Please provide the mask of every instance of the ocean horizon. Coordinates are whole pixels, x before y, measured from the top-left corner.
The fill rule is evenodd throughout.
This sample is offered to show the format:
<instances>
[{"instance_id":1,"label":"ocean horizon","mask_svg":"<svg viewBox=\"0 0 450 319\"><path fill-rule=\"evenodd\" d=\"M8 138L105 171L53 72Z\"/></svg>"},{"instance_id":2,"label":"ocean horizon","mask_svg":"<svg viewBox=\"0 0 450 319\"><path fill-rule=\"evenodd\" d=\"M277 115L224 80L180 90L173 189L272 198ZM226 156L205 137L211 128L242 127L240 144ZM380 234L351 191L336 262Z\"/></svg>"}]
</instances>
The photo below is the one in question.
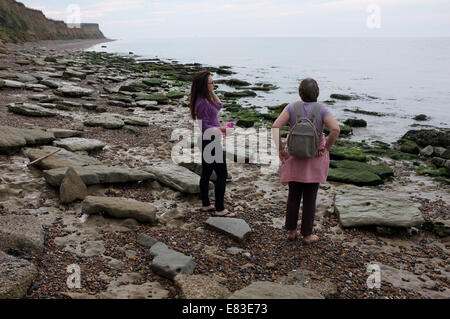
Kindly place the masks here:
<instances>
[{"instance_id":1,"label":"ocean horizon","mask_svg":"<svg viewBox=\"0 0 450 319\"><path fill-rule=\"evenodd\" d=\"M245 106L258 106L265 113L265 106L277 105L298 100L297 88L302 78L311 77L317 80L321 90L319 101L330 100L330 94L337 93L357 96L358 99L347 101L336 100L334 105L329 105L336 118L341 122L349 118L357 118L366 120L368 124L367 128L357 128L352 139L359 140L365 139L392 142L398 139L409 130L431 127L450 128L450 55L450 37L396 37L388 38L382 37L232 37L178 37L176 38L159 38L120 40L93 46L90 51L107 52L127 55L131 52L141 59L152 59L156 58L174 63L199 63L207 67L229 66L235 74L228 76L215 76L215 79L235 78L253 83L269 83L278 86L278 90L267 92L259 92L257 97L240 99L239 103ZM358 108L370 112L382 113L386 116L376 116L352 113L345 110ZM425 122L414 121L414 117L419 114L426 114L430 119ZM218 91L230 91L235 89L220 84Z\"/></svg>"}]
</instances>

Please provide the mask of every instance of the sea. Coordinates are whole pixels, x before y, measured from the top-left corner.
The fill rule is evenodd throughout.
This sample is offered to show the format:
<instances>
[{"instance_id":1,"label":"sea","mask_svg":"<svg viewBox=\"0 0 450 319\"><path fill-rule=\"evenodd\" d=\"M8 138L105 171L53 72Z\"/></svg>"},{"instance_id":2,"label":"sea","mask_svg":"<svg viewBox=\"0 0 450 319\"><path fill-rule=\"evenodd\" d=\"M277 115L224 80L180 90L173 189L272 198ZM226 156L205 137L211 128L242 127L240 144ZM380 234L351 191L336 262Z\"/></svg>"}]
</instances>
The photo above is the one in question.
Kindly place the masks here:
<instances>
[{"instance_id":1,"label":"sea","mask_svg":"<svg viewBox=\"0 0 450 319\"><path fill-rule=\"evenodd\" d=\"M400 139L409 129L450 128L450 37L441 38L262 38L181 38L159 39L155 38L142 40L120 39L87 49L91 51L116 53L124 55L134 54L142 58L152 59L157 58L172 63L200 63L206 67L230 66L232 71L236 73L231 76L223 76L215 75L213 79L234 78L254 83L268 83L276 85L279 89L267 92L257 91L258 96L253 98L244 98L239 101L244 107L255 106L261 107L261 112L266 112L266 106L277 105L298 100L298 87L301 80L307 77L316 79L320 88L319 102L330 100L330 95L334 93L358 96L355 100L348 101L336 100L334 104L328 106L337 120L342 122L350 118L364 119L368 124L366 128L356 128L351 139L371 141L378 140L390 143ZM384 116L377 116L348 112L357 109L385 114ZM426 114L430 119L422 123L413 119L417 114ZM221 84L217 90L228 91L235 90Z\"/></svg>"}]
</instances>

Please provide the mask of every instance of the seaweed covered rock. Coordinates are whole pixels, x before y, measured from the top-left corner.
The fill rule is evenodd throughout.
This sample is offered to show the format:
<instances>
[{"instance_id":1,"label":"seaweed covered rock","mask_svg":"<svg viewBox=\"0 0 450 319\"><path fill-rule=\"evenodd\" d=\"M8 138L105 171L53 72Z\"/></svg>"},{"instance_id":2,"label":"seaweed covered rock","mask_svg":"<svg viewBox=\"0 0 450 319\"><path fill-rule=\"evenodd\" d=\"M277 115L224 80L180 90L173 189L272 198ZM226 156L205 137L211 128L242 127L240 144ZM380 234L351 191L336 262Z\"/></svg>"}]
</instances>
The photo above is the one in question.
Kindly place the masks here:
<instances>
[{"instance_id":1,"label":"seaweed covered rock","mask_svg":"<svg viewBox=\"0 0 450 319\"><path fill-rule=\"evenodd\" d=\"M375 174L379 176L383 179L388 178L394 176L394 173L392 169L386 166L382 165L371 165L366 163L355 161L344 160L340 161L332 160L330 162L330 167L335 168L339 168L350 169L356 171L367 171Z\"/></svg>"},{"instance_id":2,"label":"seaweed covered rock","mask_svg":"<svg viewBox=\"0 0 450 319\"><path fill-rule=\"evenodd\" d=\"M396 143L400 146L399 149L401 152L413 154L418 154L420 153L420 149L418 145L413 141L406 139L401 139Z\"/></svg>"},{"instance_id":3,"label":"seaweed covered rock","mask_svg":"<svg viewBox=\"0 0 450 319\"><path fill-rule=\"evenodd\" d=\"M184 97L185 95L185 93L174 91L167 93L167 97L170 99L179 99Z\"/></svg>"},{"instance_id":4,"label":"seaweed covered rock","mask_svg":"<svg viewBox=\"0 0 450 319\"><path fill-rule=\"evenodd\" d=\"M367 159L366 155L361 151L354 148L343 147L337 146L335 146L331 149L330 154L330 158L333 160L349 160L354 161L365 162Z\"/></svg>"},{"instance_id":5,"label":"seaweed covered rock","mask_svg":"<svg viewBox=\"0 0 450 319\"><path fill-rule=\"evenodd\" d=\"M224 92L224 96L227 98L234 98L251 97L255 97L257 94L254 92L250 90L244 90L246 91L228 92Z\"/></svg>"},{"instance_id":6,"label":"seaweed covered rock","mask_svg":"<svg viewBox=\"0 0 450 319\"><path fill-rule=\"evenodd\" d=\"M359 186L372 186L379 185L383 183L383 181L380 176L372 172L368 171L351 169L347 168L330 168L327 180L330 181L339 182L349 184L353 184Z\"/></svg>"},{"instance_id":7,"label":"seaweed covered rock","mask_svg":"<svg viewBox=\"0 0 450 319\"><path fill-rule=\"evenodd\" d=\"M141 82L136 82L128 85L124 85L119 88L119 91L135 92L139 92L143 91L147 89L147 85Z\"/></svg>"}]
</instances>

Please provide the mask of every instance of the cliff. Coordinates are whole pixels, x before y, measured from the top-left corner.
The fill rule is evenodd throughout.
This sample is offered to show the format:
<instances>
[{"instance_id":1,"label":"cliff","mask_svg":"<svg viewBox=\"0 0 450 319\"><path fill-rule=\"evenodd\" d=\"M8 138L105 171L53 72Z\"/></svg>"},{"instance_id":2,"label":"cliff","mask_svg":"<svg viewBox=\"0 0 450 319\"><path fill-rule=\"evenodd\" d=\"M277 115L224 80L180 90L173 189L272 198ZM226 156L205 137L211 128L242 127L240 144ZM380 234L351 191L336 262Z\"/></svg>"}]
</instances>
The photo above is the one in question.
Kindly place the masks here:
<instances>
[{"instance_id":1,"label":"cliff","mask_svg":"<svg viewBox=\"0 0 450 319\"><path fill-rule=\"evenodd\" d=\"M100 39L105 38L103 34L100 30L98 24L82 23L80 28L68 28L66 24L62 21L57 21L46 18L42 12L38 10L28 8L21 3L11 0L0 0L0 38L7 42L21 42L28 41L51 40L76 39Z\"/></svg>"}]
</instances>

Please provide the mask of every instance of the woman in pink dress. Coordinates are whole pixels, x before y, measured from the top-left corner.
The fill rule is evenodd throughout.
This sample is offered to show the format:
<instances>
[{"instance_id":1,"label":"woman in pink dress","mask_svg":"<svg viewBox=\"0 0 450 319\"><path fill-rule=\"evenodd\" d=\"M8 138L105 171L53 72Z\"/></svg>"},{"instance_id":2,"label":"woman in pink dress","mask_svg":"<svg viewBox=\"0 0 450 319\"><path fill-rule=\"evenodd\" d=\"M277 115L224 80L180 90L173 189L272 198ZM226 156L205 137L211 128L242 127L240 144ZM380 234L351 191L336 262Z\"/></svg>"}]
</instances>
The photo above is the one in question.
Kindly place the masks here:
<instances>
[{"instance_id":1,"label":"woman in pink dress","mask_svg":"<svg viewBox=\"0 0 450 319\"><path fill-rule=\"evenodd\" d=\"M295 103L290 103L283 111L274 123L273 127L277 133L274 139L277 145L281 162L280 173L280 181L289 183L289 190L286 213L286 221L285 226L288 231L288 240L294 240L302 234L304 243L312 243L318 241L319 237L312 234L313 230L313 225L316 208L316 199L320 183L326 182L329 166L329 152L332 147L338 138L340 133L339 125L326 105L322 105L319 115L316 118L315 125L317 133L320 138L320 146L315 158L297 158L290 155L287 146L284 150L282 147L280 131L288 123L292 129L296 122ZM299 87L299 93L301 98L300 107L303 117L311 118L314 107L317 103L317 99L319 95L319 88L317 83L314 79L308 78L302 81ZM300 204L303 196L303 206L301 226L301 230L297 232L297 226ZM327 140L322 132L324 123L329 128L330 132Z\"/></svg>"}]
</instances>

